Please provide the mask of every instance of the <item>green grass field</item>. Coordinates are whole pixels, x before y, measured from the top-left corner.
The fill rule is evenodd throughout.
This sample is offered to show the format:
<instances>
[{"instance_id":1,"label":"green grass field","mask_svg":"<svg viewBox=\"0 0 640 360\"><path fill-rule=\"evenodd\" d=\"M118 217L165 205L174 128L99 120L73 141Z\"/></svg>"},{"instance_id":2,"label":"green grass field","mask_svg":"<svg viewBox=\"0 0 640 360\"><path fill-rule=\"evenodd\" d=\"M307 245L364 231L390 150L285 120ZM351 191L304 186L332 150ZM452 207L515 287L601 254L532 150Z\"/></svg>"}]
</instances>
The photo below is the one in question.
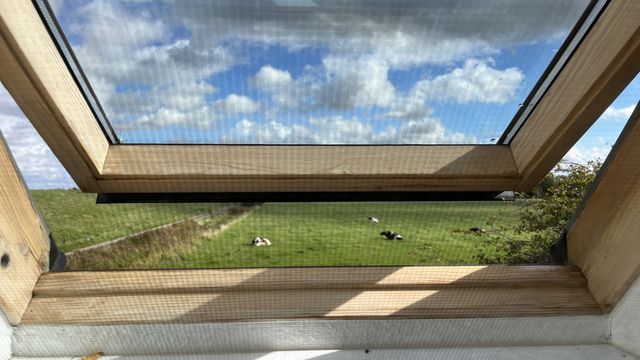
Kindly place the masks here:
<instances>
[{"instance_id":1,"label":"green grass field","mask_svg":"<svg viewBox=\"0 0 640 360\"><path fill-rule=\"evenodd\" d=\"M95 205L96 194L84 194L78 190L32 190L31 193L44 217L47 224L55 239L58 246L64 251L69 251L110 240L136 232L190 217L216 208L220 206L216 204L121 204Z\"/></svg>"},{"instance_id":2,"label":"green grass field","mask_svg":"<svg viewBox=\"0 0 640 360\"><path fill-rule=\"evenodd\" d=\"M162 267L210 267L214 268L237 267L381 265L422 265L473 264L478 262L473 257L477 246L482 246L483 237L470 232L468 228L477 226L484 227L490 232L502 227L514 229L519 221L520 202L507 203L497 202L426 202L416 203L267 203L217 237L209 239L174 262L164 263ZM251 239L256 236L268 237L274 245L268 247L254 247L249 245ZM395 230L405 238L401 241L388 241L378 234L383 230ZM380 218L380 223L374 226L367 221L368 215ZM507 230L501 234L512 237L524 237Z\"/></svg>"},{"instance_id":3,"label":"green grass field","mask_svg":"<svg viewBox=\"0 0 640 360\"><path fill-rule=\"evenodd\" d=\"M486 236L495 235L521 239L527 235L513 233L519 221L519 211L525 202L436 202L392 203L265 203L217 236L214 228L236 216L232 213L214 215L205 222L164 231L119 243L118 247L77 255L73 268L207 268L296 266L419 265L472 264L478 263L474 257ZM222 204L129 204L95 205L95 195L84 194L77 190L36 190L32 192L61 250L68 252L217 209ZM274 245L268 247L254 247L249 244L254 236L268 237ZM383 230L394 230L405 238L401 241L390 241L378 234ZM488 234L480 236L468 231L472 227L484 227ZM368 222L367 216L374 216L380 219L380 224L373 225Z\"/></svg>"}]
</instances>

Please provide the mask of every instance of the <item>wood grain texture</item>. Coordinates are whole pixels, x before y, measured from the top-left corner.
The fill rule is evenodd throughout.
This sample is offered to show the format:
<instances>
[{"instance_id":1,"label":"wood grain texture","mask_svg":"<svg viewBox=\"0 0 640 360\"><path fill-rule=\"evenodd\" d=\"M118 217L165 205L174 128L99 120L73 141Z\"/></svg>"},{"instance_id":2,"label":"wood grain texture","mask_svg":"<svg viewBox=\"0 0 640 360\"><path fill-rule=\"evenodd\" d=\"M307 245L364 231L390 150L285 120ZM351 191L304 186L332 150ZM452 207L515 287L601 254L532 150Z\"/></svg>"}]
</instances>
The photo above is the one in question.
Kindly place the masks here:
<instances>
[{"instance_id":1,"label":"wood grain texture","mask_svg":"<svg viewBox=\"0 0 640 360\"><path fill-rule=\"evenodd\" d=\"M108 142L51 38L31 1L27 0L0 1L0 78L3 84L63 165L82 190L87 191L99 191L95 178L99 175L107 153Z\"/></svg>"},{"instance_id":2,"label":"wood grain texture","mask_svg":"<svg viewBox=\"0 0 640 360\"><path fill-rule=\"evenodd\" d=\"M111 147L102 174L103 178L151 177L176 178L204 178L208 176L231 175L253 175L258 176L281 175L407 175L457 176L516 176L517 174L509 149L505 146L448 146L386 146L382 145L366 146L317 146L255 145L251 146L229 145L120 145Z\"/></svg>"},{"instance_id":3,"label":"wood grain texture","mask_svg":"<svg viewBox=\"0 0 640 360\"><path fill-rule=\"evenodd\" d=\"M568 256L570 262L580 267L588 281L588 285L594 296L605 310L611 310L633 282L640 274L640 203L640 108L636 107L625 129L605 163L605 167L590 195L585 200L582 210L577 216L568 232Z\"/></svg>"},{"instance_id":4,"label":"wood grain texture","mask_svg":"<svg viewBox=\"0 0 640 360\"><path fill-rule=\"evenodd\" d=\"M0 307L11 324L17 324L31 299L32 290L42 271L48 268L49 244L47 231L43 224L39 215L33 206L23 180L18 171L3 137L0 132L0 257L4 257L9 262L5 265L0 265Z\"/></svg>"},{"instance_id":5,"label":"wood grain texture","mask_svg":"<svg viewBox=\"0 0 640 360\"><path fill-rule=\"evenodd\" d=\"M199 270L52 273L43 276L34 291L34 297L21 324L103 324L188 323L283 319L320 318L333 319L424 318L582 314L600 314L600 309L591 296L578 269L570 266L472 267L384 267L362 268L297 268L275 269Z\"/></svg>"},{"instance_id":6,"label":"wood grain texture","mask_svg":"<svg viewBox=\"0 0 640 360\"><path fill-rule=\"evenodd\" d=\"M640 2L619 0L611 2L586 36L511 143L513 154L523 181L518 187L518 191L529 191L549 172L604 111L640 70Z\"/></svg>"},{"instance_id":7,"label":"wood grain texture","mask_svg":"<svg viewBox=\"0 0 640 360\"><path fill-rule=\"evenodd\" d=\"M509 149L505 146L249 146L223 145L117 145L110 147L100 181L100 186L104 192L189 192L298 191L499 191L511 189L520 179Z\"/></svg>"},{"instance_id":8,"label":"wood grain texture","mask_svg":"<svg viewBox=\"0 0 640 360\"><path fill-rule=\"evenodd\" d=\"M505 266L449 266L425 267L315 267L291 269L285 268L168 270L138 271L103 271L91 272L91 276L84 272L44 273L34 291L34 295L39 297L88 296L98 294L138 294L142 292L160 293L247 291L256 291L276 288L282 290L339 289L405 289L429 287L431 289L456 286L466 287L480 284L483 287L507 287L512 288L548 285L568 287L583 287L587 284L578 268L570 266Z\"/></svg>"}]
</instances>

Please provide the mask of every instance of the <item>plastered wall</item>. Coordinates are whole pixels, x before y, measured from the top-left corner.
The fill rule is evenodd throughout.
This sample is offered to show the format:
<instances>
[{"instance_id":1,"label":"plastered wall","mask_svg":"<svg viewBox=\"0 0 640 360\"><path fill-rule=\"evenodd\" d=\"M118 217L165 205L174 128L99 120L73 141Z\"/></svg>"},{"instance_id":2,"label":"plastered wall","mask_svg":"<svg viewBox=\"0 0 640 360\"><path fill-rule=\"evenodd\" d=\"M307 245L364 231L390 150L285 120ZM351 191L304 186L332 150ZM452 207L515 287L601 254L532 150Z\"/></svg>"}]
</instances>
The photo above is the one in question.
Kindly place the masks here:
<instances>
[{"instance_id":1,"label":"plastered wall","mask_svg":"<svg viewBox=\"0 0 640 360\"><path fill-rule=\"evenodd\" d=\"M617 347L637 356L640 356L640 276L634 283L614 309L610 315L611 327L611 342Z\"/></svg>"}]
</instances>

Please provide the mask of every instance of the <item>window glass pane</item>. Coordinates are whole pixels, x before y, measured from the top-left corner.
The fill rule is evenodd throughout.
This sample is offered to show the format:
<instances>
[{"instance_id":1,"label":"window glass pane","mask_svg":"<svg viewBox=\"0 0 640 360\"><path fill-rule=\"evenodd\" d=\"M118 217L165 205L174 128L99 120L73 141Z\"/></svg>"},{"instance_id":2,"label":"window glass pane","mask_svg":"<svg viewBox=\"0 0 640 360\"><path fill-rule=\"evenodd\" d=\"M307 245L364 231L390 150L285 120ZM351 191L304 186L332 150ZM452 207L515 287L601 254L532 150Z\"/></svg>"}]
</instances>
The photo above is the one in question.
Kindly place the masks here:
<instances>
[{"instance_id":1,"label":"window glass pane","mask_svg":"<svg viewBox=\"0 0 640 360\"><path fill-rule=\"evenodd\" d=\"M240 1L64 1L52 1L51 6L119 139L124 143L373 144L495 143L527 97L588 4L589 0L499 1L350 1L310 0Z\"/></svg>"},{"instance_id":2,"label":"window glass pane","mask_svg":"<svg viewBox=\"0 0 640 360\"><path fill-rule=\"evenodd\" d=\"M625 89L580 139L567 154L564 159L565 161L582 164L592 161L604 162L611 149L616 142L622 130L626 124L640 99L640 74L636 76Z\"/></svg>"}]
</instances>

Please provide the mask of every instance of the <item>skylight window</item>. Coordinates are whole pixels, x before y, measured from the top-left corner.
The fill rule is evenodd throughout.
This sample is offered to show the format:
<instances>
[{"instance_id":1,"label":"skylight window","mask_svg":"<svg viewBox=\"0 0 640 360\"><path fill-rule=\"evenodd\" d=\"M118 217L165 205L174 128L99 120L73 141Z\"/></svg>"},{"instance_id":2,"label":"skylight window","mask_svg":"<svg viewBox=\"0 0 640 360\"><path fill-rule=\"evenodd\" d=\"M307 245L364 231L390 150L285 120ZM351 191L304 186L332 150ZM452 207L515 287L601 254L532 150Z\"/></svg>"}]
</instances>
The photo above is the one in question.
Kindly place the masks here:
<instances>
[{"instance_id":1,"label":"skylight window","mask_svg":"<svg viewBox=\"0 0 640 360\"><path fill-rule=\"evenodd\" d=\"M126 143L237 144L404 144L497 143L510 121L526 103L528 97L589 6L589 1L435 1L370 1L277 0L272 2L200 1L161 2L119 1L68 1L51 3L52 10L96 96L94 111L108 133L113 128L112 141Z\"/></svg>"},{"instance_id":2,"label":"skylight window","mask_svg":"<svg viewBox=\"0 0 640 360\"><path fill-rule=\"evenodd\" d=\"M319 100L360 101L361 97L321 97L326 84L338 83L328 94L353 94L352 90L373 92L370 80L380 74L368 71L362 86L339 74L359 73L367 61L385 54L375 50L384 43L394 56L402 53L373 30L352 41L352 33L366 25L377 25L404 13L420 15L422 3L395 2L377 18L369 15L383 6L345 2L339 11L321 2L256 4L253 12L235 4L205 3L196 13L208 20L197 21L165 2L52 3L68 34L65 37L45 0L0 2L0 81L82 191L100 193L99 197L171 201L177 194L200 201L223 195L237 203L235 209L206 205L214 215L244 216L235 225L246 226L242 232L227 232L229 242L215 242L209 251L169 251L169 246L187 246L178 235L171 244L148 240L138 243L180 256L159 258L159 266L275 266L268 255L282 251L291 265L319 265L317 255L300 262L302 252L324 249L329 256L323 259L341 260L328 265L348 264L333 255L346 245L362 248L357 265L421 264L434 259L435 263L469 263L469 251L446 253L434 242L456 249L455 238L469 240L468 245L493 235L510 242L492 252L526 249L521 234L492 219L471 218L477 206L502 212L521 202L452 203L450 215L437 218L432 207L441 202L415 202L421 196L449 196L457 200L509 189L530 192L640 71L640 7L634 1L591 1L573 27L546 34L562 44L540 78L500 59L520 47L515 44L545 44L532 35L555 16L567 16L566 8L541 16L520 43L507 36L543 7L539 1L518 15L494 10L492 24L510 20L513 24L496 33L503 46L483 50L472 46L491 43L480 16L466 16L476 35L468 56L429 64L442 71L418 73L417 64L397 68L410 72L406 87L400 86L389 57L384 75L394 89L387 105L359 105L351 114L341 108L340 118L375 124L392 115L397 124L425 124L403 116L394 101L406 99L419 80L433 83L467 64L499 71L515 68L523 75L518 86L528 80L535 81L494 146L261 146L269 124L296 134L323 134L317 127L312 133L310 119L296 115L334 115L338 106L321 107ZM3 155L8 236L3 265L9 275L27 269L20 281L9 281L9 296L2 296L11 325L126 325L314 318L312 320L597 315L611 310L638 275L629 251L629 233L619 224L634 226L633 168L638 112L632 112L627 126L576 216L551 253L554 261L566 261L577 266L530 267L299 268L117 272L44 274L48 257L54 269L61 269L56 250L35 210L6 147ZM418 103L431 112L421 112L432 124L437 119L443 134L459 133L477 140L481 122L464 122L468 128L456 129L442 113L464 113L463 108L478 103L429 86ZM444 34L464 34L465 21L453 21L475 4L451 11L451 19L441 14L420 23L428 42L402 56L421 54L448 38ZM294 86L292 107L261 88L256 77L264 67ZM212 75L202 72L217 64L210 57L266 60L243 72L218 78L214 74L234 73L242 63L230 62ZM264 125L244 145L227 145L242 119ZM156 93L160 110L180 115L161 127L140 127L141 120L157 121L158 108L145 107ZM203 222L199 215L184 225L205 235L192 237L194 244L214 236L215 224ZM305 72L276 63L267 50L280 46ZM79 251L97 238L80 236L59 241ZM294 56L312 50L318 53L318 72ZM281 232L272 215L284 212L303 221L286 222L287 230ZM304 203L308 196L330 202L351 196L367 203ZM326 72L326 59L346 58L342 71ZM275 203L249 204L247 198L257 194L275 199ZM181 88L192 79L186 94L196 94L195 101L178 101ZM411 28L405 20L382 34L400 34ZM349 128L327 127L325 137L348 134ZM92 23L106 22L102 36L90 36ZM217 116L198 117L188 112L197 105ZM184 50L201 40L212 45L184 55ZM628 113L628 104L617 103L607 115ZM235 111L215 108L223 101L236 101ZM375 133L400 135L399 127L383 127ZM366 249L378 249L385 259L366 257ZM121 95L122 107L109 103L109 96ZM455 81L466 95L471 81ZM100 44L103 50L90 53L85 44ZM423 134L411 128L399 140ZM398 197L413 201L407 205L387 201ZM483 87L478 93L490 98L495 92ZM389 310L388 299L401 299L399 305ZM314 28L312 19L321 18L326 26ZM151 140L135 144L128 134ZM273 246L250 246L269 238ZM372 203L372 195L384 197L385 203ZM130 111L118 120L116 111ZM121 224L129 225L131 218L125 215ZM447 111L438 110L437 104L447 104ZM254 260L243 257L254 249ZM333 48L327 39L340 39ZM293 239L297 248L284 248ZM340 221L346 230L334 231ZM170 142L183 142L183 145L166 146ZM282 144L307 143L281 140Z\"/></svg>"}]
</instances>

